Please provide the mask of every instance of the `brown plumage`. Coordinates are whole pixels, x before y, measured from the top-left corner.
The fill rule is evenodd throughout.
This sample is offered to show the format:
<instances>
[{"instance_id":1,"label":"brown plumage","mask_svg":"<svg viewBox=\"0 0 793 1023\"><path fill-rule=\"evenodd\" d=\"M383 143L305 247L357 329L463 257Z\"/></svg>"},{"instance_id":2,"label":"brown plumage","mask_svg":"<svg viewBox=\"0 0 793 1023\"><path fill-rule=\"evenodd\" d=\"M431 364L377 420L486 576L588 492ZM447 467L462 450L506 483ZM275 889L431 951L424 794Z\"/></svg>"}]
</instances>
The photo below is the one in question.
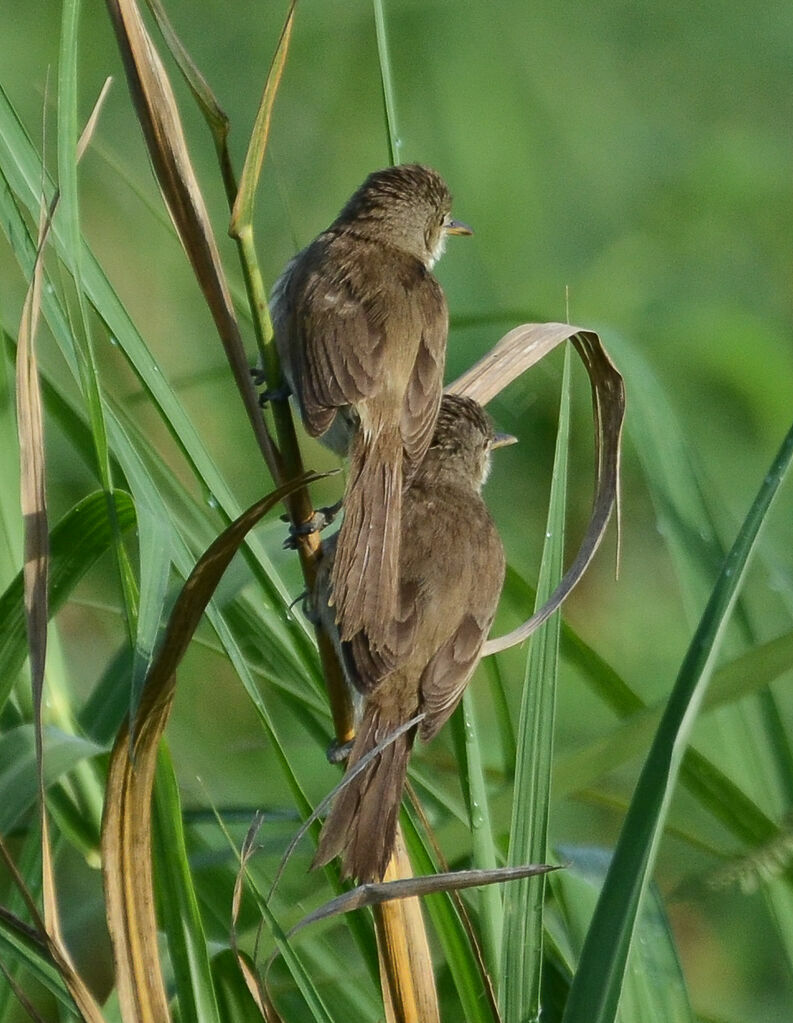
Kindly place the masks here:
<instances>
[{"instance_id":1,"label":"brown plumage","mask_svg":"<svg viewBox=\"0 0 793 1023\"><path fill-rule=\"evenodd\" d=\"M438 173L420 165L403 165L373 173L352 197L332 225L290 262L273 290L273 316L276 340L286 380L296 396L307 431L351 458L332 580L332 599L343 639L347 640L365 628L371 647L387 660L392 647L397 598L402 484L411 478L430 443L440 403L449 317L443 291L430 271L442 251L446 234L471 232L450 217L451 196Z\"/></svg>"},{"instance_id":2,"label":"brown plumage","mask_svg":"<svg viewBox=\"0 0 793 1023\"><path fill-rule=\"evenodd\" d=\"M349 769L398 727L422 711L425 716L416 730L423 742L432 739L455 708L477 664L497 607L505 570L501 540L479 492L489 470L491 448L515 440L494 434L488 417L473 400L447 394L443 399L432 443L403 495L397 647L399 667L384 675L377 659L370 658L364 633L338 645L350 680L364 696L361 719L349 762ZM321 865L340 854L343 874L364 881L380 880L391 855L408 760L416 734L415 728L396 739L338 794L324 827L314 865ZM328 625L327 580L335 551L331 537L319 572L316 610Z\"/></svg>"}]
</instances>

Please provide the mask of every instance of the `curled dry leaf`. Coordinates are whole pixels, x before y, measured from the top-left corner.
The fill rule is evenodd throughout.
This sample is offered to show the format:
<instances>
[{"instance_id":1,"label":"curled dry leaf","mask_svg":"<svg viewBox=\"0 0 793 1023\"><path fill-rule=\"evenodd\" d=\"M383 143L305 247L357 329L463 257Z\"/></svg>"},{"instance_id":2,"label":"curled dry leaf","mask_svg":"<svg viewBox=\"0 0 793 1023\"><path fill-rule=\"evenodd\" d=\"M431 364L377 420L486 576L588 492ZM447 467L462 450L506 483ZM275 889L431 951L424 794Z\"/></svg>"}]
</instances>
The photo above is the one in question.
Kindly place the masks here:
<instances>
[{"instance_id":1,"label":"curled dry leaf","mask_svg":"<svg viewBox=\"0 0 793 1023\"><path fill-rule=\"evenodd\" d=\"M273 492L242 514L218 537L199 560L184 585L171 613L161 647L147 674L130 741L129 721L125 722L117 736L111 756L102 829L102 848L107 920L114 951L119 1002L125 1023L146 1019L156 1023L166 1023L170 1018L159 960L157 928L154 906L151 855L151 797L159 743L169 715L175 688L175 672L223 574L248 533L268 511L291 492L329 474L310 473Z\"/></svg>"},{"instance_id":2,"label":"curled dry leaf","mask_svg":"<svg viewBox=\"0 0 793 1023\"><path fill-rule=\"evenodd\" d=\"M625 410L624 380L609 357L597 333L583 328L560 323L523 324L508 332L488 354L450 385L448 390L471 397L484 405L515 379L565 340L571 339L586 368L592 389L596 463L594 504L587 530L575 559L546 603L519 627L504 636L488 640L483 649L483 655L493 654L509 648L525 640L559 607L583 575L602 539L613 508L618 503L621 436Z\"/></svg>"}]
</instances>

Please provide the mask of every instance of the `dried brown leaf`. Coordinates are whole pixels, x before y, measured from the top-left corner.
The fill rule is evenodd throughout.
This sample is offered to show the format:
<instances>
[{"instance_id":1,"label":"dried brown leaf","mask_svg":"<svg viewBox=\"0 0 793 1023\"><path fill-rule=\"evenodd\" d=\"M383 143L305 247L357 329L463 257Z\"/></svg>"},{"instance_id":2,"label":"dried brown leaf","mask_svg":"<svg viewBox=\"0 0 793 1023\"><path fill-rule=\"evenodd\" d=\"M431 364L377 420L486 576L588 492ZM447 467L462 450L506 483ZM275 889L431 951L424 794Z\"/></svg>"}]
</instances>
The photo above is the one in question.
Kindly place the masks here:
<instances>
[{"instance_id":1,"label":"dried brown leaf","mask_svg":"<svg viewBox=\"0 0 793 1023\"><path fill-rule=\"evenodd\" d=\"M206 79L193 60L175 30L165 10L159 0L145 0L154 17L171 54L209 124L216 139L225 140L229 130L229 120Z\"/></svg>"},{"instance_id":2,"label":"dried brown leaf","mask_svg":"<svg viewBox=\"0 0 793 1023\"><path fill-rule=\"evenodd\" d=\"M42 874L45 938L50 953L79 1009L90 1023L101 1023L102 1017L99 1007L82 979L75 970L61 935L49 838L45 793L41 711L47 646L49 543L45 482L45 460L42 406L35 343L39 319L43 270L43 253L57 199L56 195L48 211L42 197L37 251L30 282L23 305L18 341L16 377L17 422L20 453L20 490L24 529L24 593L32 687L41 833Z\"/></svg>"},{"instance_id":3,"label":"dried brown leaf","mask_svg":"<svg viewBox=\"0 0 793 1023\"><path fill-rule=\"evenodd\" d=\"M76 151L76 159L79 162L90 144L94 134L102 108L109 92L109 89L112 84L112 77L108 76L103 85L90 116L78 140Z\"/></svg>"},{"instance_id":4,"label":"dried brown leaf","mask_svg":"<svg viewBox=\"0 0 793 1023\"><path fill-rule=\"evenodd\" d=\"M452 384L447 390L470 396L484 405L515 379L565 340L571 339L586 368L592 389L596 460L595 497L589 524L577 555L548 601L520 626L504 636L488 640L483 649L483 656L499 652L524 641L559 607L583 575L600 543L619 494L621 434L625 410L625 395L623 378L611 361L597 333L566 323L523 324L508 332L490 352Z\"/></svg>"},{"instance_id":5,"label":"dried brown leaf","mask_svg":"<svg viewBox=\"0 0 793 1023\"><path fill-rule=\"evenodd\" d=\"M289 931L289 938L310 924L363 907L380 905L394 899L400 899L505 882L552 872L561 868L556 865L534 864L490 869L457 871L361 885L329 901L304 918Z\"/></svg>"},{"instance_id":6,"label":"dried brown leaf","mask_svg":"<svg viewBox=\"0 0 793 1023\"><path fill-rule=\"evenodd\" d=\"M257 849L256 840L263 821L263 815L258 811L254 817L244 840L240 854L240 862L233 891L231 921L231 938L230 943L247 988L264 1019L270 1023L273 1018L274 1008L263 986L256 970L245 954L238 947L237 926L242 899L245 877L248 864Z\"/></svg>"},{"instance_id":7,"label":"dried brown leaf","mask_svg":"<svg viewBox=\"0 0 793 1023\"><path fill-rule=\"evenodd\" d=\"M209 547L186 580L171 612L162 645L147 674L133 728L134 741L130 742L128 721L120 728L111 756L102 829L102 847L107 919L114 952L119 1003L125 1023L141 1020L164 1023L170 1019L159 959L151 864L151 797L159 743L170 712L175 686L175 673L202 616L224 572L251 528L287 494L327 475L312 473L278 489L243 513Z\"/></svg>"},{"instance_id":8,"label":"dried brown leaf","mask_svg":"<svg viewBox=\"0 0 793 1023\"><path fill-rule=\"evenodd\" d=\"M146 29L135 0L106 0L115 30L133 100L160 188L176 230L193 268L214 320L256 438L274 478L280 478L280 459L266 428L251 377L230 295L206 207L190 158L176 102L168 77Z\"/></svg>"}]
</instances>

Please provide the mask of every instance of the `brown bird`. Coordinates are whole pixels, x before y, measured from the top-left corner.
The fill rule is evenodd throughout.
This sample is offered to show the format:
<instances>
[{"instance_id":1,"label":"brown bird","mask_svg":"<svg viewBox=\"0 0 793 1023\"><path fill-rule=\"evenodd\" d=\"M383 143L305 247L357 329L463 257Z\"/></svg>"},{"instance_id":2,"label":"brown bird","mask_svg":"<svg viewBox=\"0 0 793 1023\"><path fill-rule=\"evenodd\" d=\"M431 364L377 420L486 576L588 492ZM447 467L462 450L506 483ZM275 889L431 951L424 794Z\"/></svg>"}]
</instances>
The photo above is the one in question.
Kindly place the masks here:
<instances>
[{"instance_id":1,"label":"brown bird","mask_svg":"<svg viewBox=\"0 0 793 1023\"><path fill-rule=\"evenodd\" d=\"M364 696L361 718L349 760L348 770L403 723L423 712L421 723L397 738L339 792L323 829L314 866L322 865L341 854L343 874L365 882L381 879L391 855L408 761L417 731L423 742L433 738L457 705L478 662L496 610L504 578L505 562L500 537L479 492L489 472L491 449L515 441L514 437L494 434L490 420L475 401L460 396L445 395L430 448L403 495L397 652L401 656L398 668L383 676L367 657L365 634L362 643L340 642L339 647L349 680ZM315 611L327 626L333 622L327 607L328 576L332 573L333 537L327 542L318 576Z\"/></svg>"},{"instance_id":2,"label":"brown bird","mask_svg":"<svg viewBox=\"0 0 793 1023\"><path fill-rule=\"evenodd\" d=\"M365 629L372 651L389 662L397 600L402 485L412 478L430 443L441 398L449 315L443 290L431 272L449 234L472 234L469 227L451 218L451 197L443 179L432 169L418 165L401 165L371 174L329 227L291 261L273 289L274 333L286 380L298 402L306 430L342 454L349 448L350 467L332 577L332 600L343 640Z\"/></svg>"}]
</instances>

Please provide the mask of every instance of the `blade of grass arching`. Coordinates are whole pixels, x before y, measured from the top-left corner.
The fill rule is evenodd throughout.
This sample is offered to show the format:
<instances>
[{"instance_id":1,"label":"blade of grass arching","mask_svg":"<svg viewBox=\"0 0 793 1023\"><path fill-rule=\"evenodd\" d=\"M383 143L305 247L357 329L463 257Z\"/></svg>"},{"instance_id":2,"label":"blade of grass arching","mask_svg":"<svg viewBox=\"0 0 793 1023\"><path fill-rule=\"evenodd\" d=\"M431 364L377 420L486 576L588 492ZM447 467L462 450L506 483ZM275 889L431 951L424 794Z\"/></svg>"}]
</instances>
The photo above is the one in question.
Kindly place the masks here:
<instances>
[{"instance_id":1,"label":"blade of grass arching","mask_svg":"<svg viewBox=\"0 0 793 1023\"><path fill-rule=\"evenodd\" d=\"M443 951L445 963L450 972L462 1010L463 1018L469 1023L493 1023L497 1018L494 1000L487 992L481 970L464 926L450 894L425 895L423 902ZM436 865L415 823L412 811L402 816L404 835L415 872L420 876L435 873Z\"/></svg>"},{"instance_id":2,"label":"blade of grass arching","mask_svg":"<svg viewBox=\"0 0 793 1023\"><path fill-rule=\"evenodd\" d=\"M483 770L481 747L472 691L469 686L464 693L459 714L454 714L451 721L462 786L468 809L472 848L472 865L478 869L491 869L497 866L496 849L489 807L488 793ZM483 956L491 977L499 976L503 914L502 895L497 885L483 887L478 894L480 930Z\"/></svg>"},{"instance_id":3,"label":"blade of grass arching","mask_svg":"<svg viewBox=\"0 0 793 1023\"><path fill-rule=\"evenodd\" d=\"M159 961L158 936L152 893L151 834L150 806L158 746L171 709L175 685L175 672L221 578L248 531L283 497L287 488L281 488L246 511L204 553L187 579L173 608L162 644L149 672L132 729L121 726L110 761L102 839L107 918L114 949L119 1000L125 1020L149 1019L153 1021L168 1020L167 1000ZM293 489L319 477L310 476L290 484ZM136 736L133 748L129 743L130 730Z\"/></svg>"},{"instance_id":4,"label":"blade of grass arching","mask_svg":"<svg viewBox=\"0 0 793 1023\"><path fill-rule=\"evenodd\" d=\"M105 494L97 492L83 499L68 512L53 529L50 540L50 614L55 614L68 598L77 583L85 573L110 546L113 536L107 513ZM26 647L23 594L23 579L21 571L0 597L0 621L4 622L0 635L0 707L4 703L16 675L22 666L27 652ZM120 529L126 530L135 524L135 510L130 495L116 490L113 498Z\"/></svg>"},{"instance_id":5,"label":"blade of grass arching","mask_svg":"<svg viewBox=\"0 0 793 1023\"><path fill-rule=\"evenodd\" d=\"M189 541L190 549L201 549L209 544L217 532L217 524L205 505L193 498L175 477L172 470L149 445L137 422L110 397L108 402L113 429L112 438L122 452L127 471L136 481L135 491L138 507L145 510L150 507L155 529L164 529L167 521L172 528L166 544L164 537L162 550L170 550L172 559L184 576L193 563L185 540ZM264 548L256 537L247 540L242 552L254 576L265 594L257 596L256 609L260 617L257 654L271 658L271 670L279 678L294 680L296 688L308 681L314 685L317 680L317 659L315 649L295 615L283 613L287 604L268 582L259 563L248 552ZM146 588L145 579L141 583L141 617L144 613ZM134 461L135 469L129 469Z\"/></svg>"},{"instance_id":6,"label":"blade of grass arching","mask_svg":"<svg viewBox=\"0 0 793 1023\"><path fill-rule=\"evenodd\" d=\"M587 937L565 1011L564 1023L610 1023L615 1017L624 978L625 965L643 893L648 885L682 757L706 688L721 641L761 527L793 457L793 426L787 435L730 550L680 670L665 713L637 784Z\"/></svg>"},{"instance_id":7,"label":"blade of grass arching","mask_svg":"<svg viewBox=\"0 0 793 1023\"><path fill-rule=\"evenodd\" d=\"M385 122L390 158L391 163L395 165L401 163L402 140L398 130L395 93L389 50L387 28L384 7L384 0L373 0L373 4L379 62L383 95Z\"/></svg>"},{"instance_id":8,"label":"blade of grass arching","mask_svg":"<svg viewBox=\"0 0 793 1023\"><path fill-rule=\"evenodd\" d=\"M113 445L119 452L136 494L142 495L140 503L145 508L154 500L151 516L161 524L172 521L170 507L159 500L160 490L164 488L183 504L187 499L181 488L176 487L169 471L163 466L154 482L147 474L137 453L111 413L110 424ZM57 542L54 571L58 572L63 554L69 554L79 565L85 543L92 540L96 516L102 528L106 524L100 495L94 495L86 516L75 522L68 535L61 536L57 526L52 542ZM7 652L18 658L20 666L24 652L24 627L20 617L19 623L4 636L17 652L5 650L0 636L0 667L7 663L4 659ZM287 639L280 616L271 617L263 631L266 642L261 652L276 652L279 633L285 643ZM175 545L174 562L185 577L193 564L192 553L174 532L167 546ZM71 436L77 426L83 426L79 415L60 399L54 407L61 412L60 421L68 425ZM260 705L258 690L246 669L240 668L243 658L230 652L231 659L237 666L247 690ZM134 508L129 497L122 494L125 504L123 510L119 507L116 512L124 530L135 521ZM305 677L305 668L299 669L291 658L286 658L280 669L277 660L271 668L275 672L282 670L289 677ZM21 610L21 578L18 599L11 591L0 599L0 611L5 605L12 609L17 599ZM137 432L132 432L136 442L157 468L156 456L146 449L143 437ZM68 580L53 586L53 595L65 596L74 584ZM103 532L95 555L92 548L89 552L93 558L106 549L106 537ZM220 627L217 610L211 607L209 614L216 626ZM210 533L208 527L203 530L201 542L206 543ZM58 394L51 386L48 393L51 403ZM2 677L11 679L14 673L10 669ZM229 649L228 629L224 639ZM121 496L116 492L116 503L120 504ZM82 445L79 450L91 458ZM135 429L134 424L127 422L128 429ZM303 652L299 646L294 653Z\"/></svg>"},{"instance_id":9,"label":"blade of grass arching","mask_svg":"<svg viewBox=\"0 0 793 1023\"><path fill-rule=\"evenodd\" d=\"M560 606L582 577L601 542L614 507L618 505L622 429L625 411L625 391L623 378L607 353L598 334L591 330L560 323L526 323L512 329L483 358L446 388L447 392L466 395L486 404L511 382L559 345L570 340L586 369L590 382L593 406L595 457L595 496L588 526L577 553L553 592L528 620L506 635L489 638L482 649L484 657L522 643Z\"/></svg>"},{"instance_id":10,"label":"blade of grass arching","mask_svg":"<svg viewBox=\"0 0 793 1023\"><path fill-rule=\"evenodd\" d=\"M617 1018L623 1023L695 1023L674 939L659 894L651 885L636 924L636 938L630 951L630 962ZM570 867L551 876L551 886L564 923L573 955L578 958L608 864L608 856L600 849L566 848L558 851L563 858L572 862Z\"/></svg>"},{"instance_id":11,"label":"blade of grass arching","mask_svg":"<svg viewBox=\"0 0 793 1023\"><path fill-rule=\"evenodd\" d=\"M283 770L300 812L306 817L310 812L310 804L298 781L289 759L279 738L270 714L242 653L220 610L212 599L206 609L207 618L215 630L256 711L268 737L272 740L274 751ZM152 484L146 468L136 450L130 445L123 429L113 415L109 413L108 422L114 450L118 451L133 490L146 492L151 500L159 501L158 491ZM186 579L193 566L193 555L175 530L173 537L174 565ZM164 519L169 519L169 511L163 503L160 507Z\"/></svg>"},{"instance_id":12,"label":"blade of grass arching","mask_svg":"<svg viewBox=\"0 0 793 1023\"><path fill-rule=\"evenodd\" d=\"M185 1020L199 1020L203 1023L221 1023L211 972L206 938L194 887L185 844L181 804L173 766L167 747L163 742L159 751L153 798L153 848L157 902L169 950L180 1017Z\"/></svg>"},{"instance_id":13,"label":"blade of grass arching","mask_svg":"<svg viewBox=\"0 0 793 1023\"><path fill-rule=\"evenodd\" d=\"M531 639L528 652L517 738L517 751L508 862L512 864L542 862L546 859L560 626L560 616L557 612ZM540 878L511 884L505 893L502 968L499 978L499 999L505 1023L539 1019L544 928L543 919L545 880ZM541 606L558 583L563 567L570 409L570 346L565 351L558 430L545 540L537 588L537 606Z\"/></svg>"}]
</instances>

